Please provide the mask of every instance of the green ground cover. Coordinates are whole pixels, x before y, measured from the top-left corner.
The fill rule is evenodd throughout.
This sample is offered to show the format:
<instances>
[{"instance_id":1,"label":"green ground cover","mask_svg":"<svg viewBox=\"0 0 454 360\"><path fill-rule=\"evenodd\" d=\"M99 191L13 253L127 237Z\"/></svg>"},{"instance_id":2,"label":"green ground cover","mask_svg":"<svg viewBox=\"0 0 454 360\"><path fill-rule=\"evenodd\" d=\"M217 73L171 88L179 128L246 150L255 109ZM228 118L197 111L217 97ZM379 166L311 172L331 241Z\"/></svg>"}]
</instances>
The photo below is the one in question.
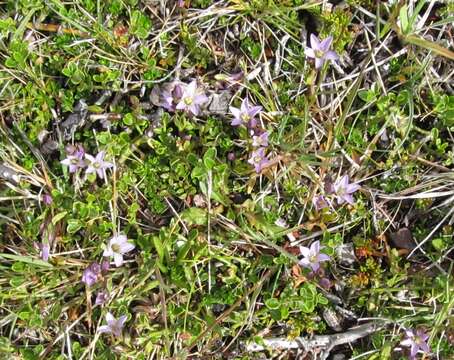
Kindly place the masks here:
<instances>
[{"instance_id":1,"label":"green ground cover","mask_svg":"<svg viewBox=\"0 0 454 360\"><path fill-rule=\"evenodd\" d=\"M0 359L451 359L454 355L453 227L454 215L454 5L448 1L160 0L0 0Z\"/></svg>"}]
</instances>

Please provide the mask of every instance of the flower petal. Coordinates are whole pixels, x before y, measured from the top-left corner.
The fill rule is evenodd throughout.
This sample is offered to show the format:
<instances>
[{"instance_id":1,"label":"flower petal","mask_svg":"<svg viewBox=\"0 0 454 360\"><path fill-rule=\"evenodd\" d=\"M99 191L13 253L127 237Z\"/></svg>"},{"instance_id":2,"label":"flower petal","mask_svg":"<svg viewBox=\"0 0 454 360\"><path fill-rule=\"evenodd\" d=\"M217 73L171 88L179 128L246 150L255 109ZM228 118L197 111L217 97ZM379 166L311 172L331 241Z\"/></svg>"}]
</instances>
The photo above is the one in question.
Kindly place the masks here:
<instances>
[{"instance_id":1,"label":"flower petal","mask_svg":"<svg viewBox=\"0 0 454 360\"><path fill-rule=\"evenodd\" d=\"M91 155L86 153L85 156L85 158L91 162L92 163L96 161L94 157Z\"/></svg>"},{"instance_id":2,"label":"flower petal","mask_svg":"<svg viewBox=\"0 0 454 360\"><path fill-rule=\"evenodd\" d=\"M328 36L328 37L321 41L319 47L320 50L325 53L328 52L328 51L331 46L333 39L333 37L332 36Z\"/></svg>"},{"instance_id":3,"label":"flower petal","mask_svg":"<svg viewBox=\"0 0 454 360\"><path fill-rule=\"evenodd\" d=\"M339 59L339 57L335 51L329 50L331 51L327 51L324 55L324 58L328 60L332 60L334 61Z\"/></svg>"},{"instance_id":4,"label":"flower petal","mask_svg":"<svg viewBox=\"0 0 454 360\"><path fill-rule=\"evenodd\" d=\"M328 261L331 259L329 255L322 253L321 252L318 256L318 258L317 258L319 262Z\"/></svg>"},{"instance_id":5,"label":"flower petal","mask_svg":"<svg viewBox=\"0 0 454 360\"><path fill-rule=\"evenodd\" d=\"M304 246L300 246L299 248L300 252L300 254L304 256L305 257L309 257L311 253L311 252L309 248Z\"/></svg>"},{"instance_id":6,"label":"flower petal","mask_svg":"<svg viewBox=\"0 0 454 360\"><path fill-rule=\"evenodd\" d=\"M318 50L320 50L320 41L316 35L315 34L311 34L310 37L311 48L315 51Z\"/></svg>"},{"instance_id":7,"label":"flower petal","mask_svg":"<svg viewBox=\"0 0 454 360\"><path fill-rule=\"evenodd\" d=\"M120 246L120 252L123 254L132 251L135 247L136 246L132 244L127 242L128 243L122 243Z\"/></svg>"},{"instance_id":8,"label":"flower petal","mask_svg":"<svg viewBox=\"0 0 454 360\"><path fill-rule=\"evenodd\" d=\"M106 321L109 325L115 322L116 320L114 316L109 312L107 312L105 317L106 319Z\"/></svg>"},{"instance_id":9,"label":"flower petal","mask_svg":"<svg viewBox=\"0 0 454 360\"><path fill-rule=\"evenodd\" d=\"M315 58L315 67L316 69L320 69L323 65L324 63L324 59L319 58Z\"/></svg>"},{"instance_id":10,"label":"flower petal","mask_svg":"<svg viewBox=\"0 0 454 360\"><path fill-rule=\"evenodd\" d=\"M120 253L115 253L113 254L114 260L116 267L121 267L123 263L123 255Z\"/></svg>"},{"instance_id":11,"label":"flower petal","mask_svg":"<svg viewBox=\"0 0 454 360\"><path fill-rule=\"evenodd\" d=\"M316 55L313 49L311 48L306 48L304 52L306 56L306 57L315 58L316 58Z\"/></svg>"},{"instance_id":12,"label":"flower petal","mask_svg":"<svg viewBox=\"0 0 454 360\"><path fill-rule=\"evenodd\" d=\"M111 328L107 325L103 325L99 327L98 330L99 333L110 333L112 332Z\"/></svg>"}]
</instances>

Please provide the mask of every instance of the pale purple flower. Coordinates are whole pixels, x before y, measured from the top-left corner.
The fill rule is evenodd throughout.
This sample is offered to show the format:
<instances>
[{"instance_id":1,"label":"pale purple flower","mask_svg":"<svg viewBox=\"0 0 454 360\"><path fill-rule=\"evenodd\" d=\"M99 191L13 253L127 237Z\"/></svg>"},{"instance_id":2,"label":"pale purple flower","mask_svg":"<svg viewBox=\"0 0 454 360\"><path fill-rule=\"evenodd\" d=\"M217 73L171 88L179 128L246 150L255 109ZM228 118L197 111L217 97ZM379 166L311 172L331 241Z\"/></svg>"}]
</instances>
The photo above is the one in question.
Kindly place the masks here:
<instances>
[{"instance_id":1,"label":"pale purple flower","mask_svg":"<svg viewBox=\"0 0 454 360\"><path fill-rule=\"evenodd\" d=\"M82 282L84 282L86 286L90 287L94 285L98 280L100 275L101 269L100 265L95 262L91 264L84 270L82 277Z\"/></svg>"},{"instance_id":2,"label":"pale purple flower","mask_svg":"<svg viewBox=\"0 0 454 360\"><path fill-rule=\"evenodd\" d=\"M417 354L419 350L421 350L426 353L430 353L430 349L427 342L429 335L425 333L422 329L418 329L415 334L413 330L405 330L406 335L406 339L401 341L401 345L405 346L410 347L410 359L415 359Z\"/></svg>"},{"instance_id":3,"label":"pale purple flower","mask_svg":"<svg viewBox=\"0 0 454 360\"><path fill-rule=\"evenodd\" d=\"M118 320L109 312L106 315L106 319L107 325L100 326L98 329L99 334L100 333L110 333L117 337L121 336L124 325L127 319L126 315L121 316Z\"/></svg>"},{"instance_id":4,"label":"pale purple flower","mask_svg":"<svg viewBox=\"0 0 454 360\"><path fill-rule=\"evenodd\" d=\"M326 60L336 60L339 58L336 52L330 49L333 39L332 35L321 41L318 37L311 33L310 38L311 48L306 48L305 53L306 56L315 59L315 68L320 69L323 65Z\"/></svg>"},{"instance_id":5,"label":"pale purple flower","mask_svg":"<svg viewBox=\"0 0 454 360\"><path fill-rule=\"evenodd\" d=\"M50 254L50 247L49 243L45 242L45 243L43 242L40 247L41 249L41 259L44 261L48 261Z\"/></svg>"},{"instance_id":6,"label":"pale purple flower","mask_svg":"<svg viewBox=\"0 0 454 360\"><path fill-rule=\"evenodd\" d=\"M85 167L85 164L83 160L79 156L75 155L66 155L68 156L64 160L60 161L60 163L69 167L69 172L72 173L76 172L79 169Z\"/></svg>"},{"instance_id":7,"label":"pale purple flower","mask_svg":"<svg viewBox=\"0 0 454 360\"><path fill-rule=\"evenodd\" d=\"M320 195L313 197L312 202L316 210L318 211L322 209L327 208L329 205L327 201L323 195Z\"/></svg>"},{"instance_id":8,"label":"pale purple flower","mask_svg":"<svg viewBox=\"0 0 454 360\"><path fill-rule=\"evenodd\" d=\"M360 185L353 183L349 183L349 179L348 175L346 175L342 177L343 178L337 180L334 184L334 189L337 199L338 204L342 204L345 202L350 203L348 204L353 204L354 202L352 194L358 190L359 188L360 190Z\"/></svg>"},{"instance_id":9,"label":"pale purple flower","mask_svg":"<svg viewBox=\"0 0 454 360\"><path fill-rule=\"evenodd\" d=\"M197 84L196 79L183 88L183 92L180 100L176 106L176 109L185 111L192 114L197 116L200 112L200 105L201 105L209 101L208 97L204 94L197 88Z\"/></svg>"},{"instance_id":10,"label":"pale purple flower","mask_svg":"<svg viewBox=\"0 0 454 360\"><path fill-rule=\"evenodd\" d=\"M178 0L178 7L183 8L185 5L185 1L183 0Z\"/></svg>"},{"instance_id":11,"label":"pale purple flower","mask_svg":"<svg viewBox=\"0 0 454 360\"><path fill-rule=\"evenodd\" d=\"M114 260L116 267L120 267L123 263L123 254L132 251L136 246L127 241L127 237L124 235L116 235L110 239L106 249L104 251L103 256L108 257L114 257Z\"/></svg>"},{"instance_id":12,"label":"pale purple flower","mask_svg":"<svg viewBox=\"0 0 454 360\"><path fill-rule=\"evenodd\" d=\"M106 291L102 290L103 291L99 291L96 297L95 301L95 305L100 305L98 306L105 304L105 303L108 299L108 293Z\"/></svg>"},{"instance_id":13,"label":"pale purple flower","mask_svg":"<svg viewBox=\"0 0 454 360\"><path fill-rule=\"evenodd\" d=\"M267 147L269 144L268 139L269 135L268 131L264 131L263 133L257 136L253 136L253 144L251 144L255 147Z\"/></svg>"},{"instance_id":14,"label":"pale purple flower","mask_svg":"<svg viewBox=\"0 0 454 360\"><path fill-rule=\"evenodd\" d=\"M249 103L248 98L245 98L242 102L240 109L235 107L230 106L229 108L231 113L233 114L234 118L231 123L232 126L238 126L243 124L251 128L255 127L257 125L257 121L254 117L262 110L262 106L250 106Z\"/></svg>"},{"instance_id":15,"label":"pale purple flower","mask_svg":"<svg viewBox=\"0 0 454 360\"><path fill-rule=\"evenodd\" d=\"M100 178L104 178L104 170L113 167L113 164L109 162L104 161L105 152L104 151L100 151L95 157L89 154L85 154L85 158L90 162L86 170L86 174L88 174L96 172L97 174Z\"/></svg>"},{"instance_id":16,"label":"pale purple flower","mask_svg":"<svg viewBox=\"0 0 454 360\"><path fill-rule=\"evenodd\" d=\"M248 163L254 166L257 173L260 173L263 167L269 163L269 161L266 155L265 154L265 148L262 147L252 152L251 156L248 161Z\"/></svg>"},{"instance_id":17,"label":"pale purple flower","mask_svg":"<svg viewBox=\"0 0 454 360\"><path fill-rule=\"evenodd\" d=\"M299 265L307 268L311 268L313 272L317 272L320 267L320 262L329 261L330 257L326 254L320 253L320 250L324 248L324 246L320 246L320 241L316 241L311 244L310 248L308 247L300 246L300 252L304 258L299 261Z\"/></svg>"}]
</instances>

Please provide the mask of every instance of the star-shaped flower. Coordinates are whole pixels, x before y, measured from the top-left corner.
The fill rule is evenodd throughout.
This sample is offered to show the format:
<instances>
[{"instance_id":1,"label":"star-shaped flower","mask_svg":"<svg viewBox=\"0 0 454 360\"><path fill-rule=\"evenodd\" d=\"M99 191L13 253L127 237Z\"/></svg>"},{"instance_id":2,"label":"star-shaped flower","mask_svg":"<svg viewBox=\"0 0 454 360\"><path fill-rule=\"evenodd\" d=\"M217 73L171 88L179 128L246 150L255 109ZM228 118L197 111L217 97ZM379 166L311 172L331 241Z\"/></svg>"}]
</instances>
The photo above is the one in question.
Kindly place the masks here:
<instances>
[{"instance_id":1,"label":"star-shaped flower","mask_svg":"<svg viewBox=\"0 0 454 360\"><path fill-rule=\"evenodd\" d=\"M253 144L251 144L255 147L266 147L269 145L268 140L269 135L268 131L264 131L263 133L257 136L253 136Z\"/></svg>"},{"instance_id":2,"label":"star-shaped flower","mask_svg":"<svg viewBox=\"0 0 454 360\"><path fill-rule=\"evenodd\" d=\"M334 189L337 199L337 201L339 205L344 203L345 202L346 202L353 205L354 201L352 194L358 190L359 188L360 190L360 185L353 183L349 183L349 179L348 175L346 175L334 183Z\"/></svg>"},{"instance_id":3,"label":"star-shaped flower","mask_svg":"<svg viewBox=\"0 0 454 360\"><path fill-rule=\"evenodd\" d=\"M60 163L69 167L69 172L72 173L76 172L79 169L85 167L85 163L84 162L79 156L75 155L68 155L67 158L66 158L60 162Z\"/></svg>"},{"instance_id":4,"label":"star-shaped flower","mask_svg":"<svg viewBox=\"0 0 454 360\"><path fill-rule=\"evenodd\" d=\"M405 330L406 338L400 344L404 346L410 347L410 359L415 359L417 354L419 350L421 350L426 353L430 353L430 349L427 342L429 335L425 333L422 329L418 329L415 334L413 330Z\"/></svg>"},{"instance_id":5,"label":"star-shaped flower","mask_svg":"<svg viewBox=\"0 0 454 360\"><path fill-rule=\"evenodd\" d=\"M183 88L183 93L180 100L176 106L176 109L185 111L192 114L197 116L200 112L200 105L201 105L209 101L208 97L204 94L197 88L197 84L196 79Z\"/></svg>"},{"instance_id":6,"label":"star-shaped flower","mask_svg":"<svg viewBox=\"0 0 454 360\"><path fill-rule=\"evenodd\" d=\"M123 254L132 251L136 246L127 241L127 237L124 235L117 235L110 239L106 249L105 249L102 256L109 257L114 257L114 261L117 268L123 265Z\"/></svg>"},{"instance_id":7,"label":"star-shaped flower","mask_svg":"<svg viewBox=\"0 0 454 360\"><path fill-rule=\"evenodd\" d=\"M330 49L333 39L332 35L321 41L318 37L311 33L310 38L311 48L306 48L305 53L306 56L315 59L315 68L320 69L323 65L326 60L336 60L339 58L336 52Z\"/></svg>"},{"instance_id":8,"label":"star-shaped flower","mask_svg":"<svg viewBox=\"0 0 454 360\"><path fill-rule=\"evenodd\" d=\"M109 312L106 315L106 319L107 325L100 326L98 329L99 334L100 333L110 333L117 337L121 336L124 325L127 319L126 315L121 316L118 320Z\"/></svg>"},{"instance_id":9,"label":"star-shaped flower","mask_svg":"<svg viewBox=\"0 0 454 360\"><path fill-rule=\"evenodd\" d=\"M100 151L95 157L89 154L85 154L85 158L90 162L86 170L86 174L92 173L96 172L97 174L100 178L104 178L104 170L113 167L113 164L104 160L105 153L104 151Z\"/></svg>"},{"instance_id":10,"label":"star-shaped flower","mask_svg":"<svg viewBox=\"0 0 454 360\"><path fill-rule=\"evenodd\" d=\"M308 247L300 246L300 252L304 258L299 261L299 265L307 268L311 268L313 272L317 272L320 267L320 262L329 261L330 257L326 254L320 253L320 250L324 248L324 246L320 246L320 241L316 241L311 244L310 248Z\"/></svg>"},{"instance_id":11,"label":"star-shaped flower","mask_svg":"<svg viewBox=\"0 0 454 360\"><path fill-rule=\"evenodd\" d=\"M251 156L248 161L248 163L254 166L256 173L260 173L263 167L269 163L269 161L266 155L265 154L265 148L262 147L252 152Z\"/></svg>"},{"instance_id":12,"label":"star-shaped flower","mask_svg":"<svg viewBox=\"0 0 454 360\"><path fill-rule=\"evenodd\" d=\"M254 117L262 110L262 106L250 106L249 103L248 98L245 98L242 102L241 106L239 109L235 107L230 106L229 108L231 113L233 114L234 118L231 123L232 126L238 126L243 124L251 128L253 128L257 125L257 121Z\"/></svg>"}]
</instances>

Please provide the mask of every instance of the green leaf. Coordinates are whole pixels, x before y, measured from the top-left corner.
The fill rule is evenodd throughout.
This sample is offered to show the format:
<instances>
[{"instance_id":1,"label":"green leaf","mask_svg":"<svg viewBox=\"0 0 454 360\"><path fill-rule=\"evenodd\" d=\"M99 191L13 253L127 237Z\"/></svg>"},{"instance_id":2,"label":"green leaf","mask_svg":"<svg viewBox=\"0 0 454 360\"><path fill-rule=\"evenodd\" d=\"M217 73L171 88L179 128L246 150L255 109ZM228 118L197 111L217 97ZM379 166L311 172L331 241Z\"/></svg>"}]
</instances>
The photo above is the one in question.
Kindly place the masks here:
<instances>
[{"instance_id":1,"label":"green leaf","mask_svg":"<svg viewBox=\"0 0 454 360\"><path fill-rule=\"evenodd\" d=\"M210 170L215 166L216 162L216 148L211 148L207 150L204 155L203 160L205 167Z\"/></svg>"},{"instance_id":2,"label":"green leaf","mask_svg":"<svg viewBox=\"0 0 454 360\"><path fill-rule=\"evenodd\" d=\"M67 231L69 234L73 234L75 233L82 228L82 224L79 220L75 219L71 219L69 220L68 221L67 227Z\"/></svg>"},{"instance_id":3,"label":"green leaf","mask_svg":"<svg viewBox=\"0 0 454 360\"><path fill-rule=\"evenodd\" d=\"M55 225L67 215L67 211L63 211L65 212L62 212L56 215L52 218L52 224Z\"/></svg>"},{"instance_id":4,"label":"green leaf","mask_svg":"<svg viewBox=\"0 0 454 360\"><path fill-rule=\"evenodd\" d=\"M181 218L187 222L191 225L195 224L196 225L203 225L207 223L207 214L206 210L199 208L194 207L184 210L181 214Z\"/></svg>"},{"instance_id":5,"label":"green leaf","mask_svg":"<svg viewBox=\"0 0 454 360\"><path fill-rule=\"evenodd\" d=\"M17 255L0 253L0 258L11 260L18 261L26 263L33 265L51 268L53 267L53 265L47 262L40 259L37 259L33 257L29 256L21 256Z\"/></svg>"},{"instance_id":6,"label":"green leaf","mask_svg":"<svg viewBox=\"0 0 454 360\"><path fill-rule=\"evenodd\" d=\"M141 39L145 39L147 37L152 25L150 18L138 10L134 10L131 16L131 25L130 29L131 33Z\"/></svg>"},{"instance_id":7,"label":"green leaf","mask_svg":"<svg viewBox=\"0 0 454 360\"><path fill-rule=\"evenodd\" d=\"M279 309L280 305L280 302L275 298L270 298L265 301L265 305L270 309L272 310L276 310Z\"/></svg>"}]
</instances>

